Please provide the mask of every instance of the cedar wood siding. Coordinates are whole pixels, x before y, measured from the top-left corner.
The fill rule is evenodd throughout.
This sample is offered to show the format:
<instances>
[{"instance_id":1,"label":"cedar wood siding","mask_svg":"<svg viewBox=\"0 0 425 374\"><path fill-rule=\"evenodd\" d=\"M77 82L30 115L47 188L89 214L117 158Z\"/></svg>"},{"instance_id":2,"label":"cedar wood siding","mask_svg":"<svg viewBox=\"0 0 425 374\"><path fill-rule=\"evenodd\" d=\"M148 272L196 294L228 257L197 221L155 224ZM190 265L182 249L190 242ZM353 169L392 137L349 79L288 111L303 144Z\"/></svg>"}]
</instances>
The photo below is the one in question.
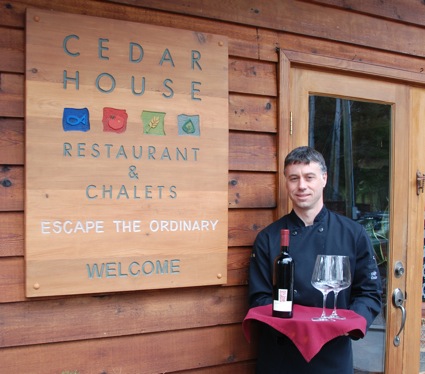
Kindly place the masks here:
<instances>
[{"instance_id":1,"label":"cedar wood siding","mask_svg":"<svg viewBox=\"0 0 425 374\"><path fill-rule=\"evenodd\" d=\"M161 0L95 1L91 0L45 0L0 1L0 373L26 374L73 373L123 374L128 373L204 373L225 374L254 373L255 344L247 344L242 333L241 322L247 311L247 270L251 246L258 231L276 218L278 155L278 138L279 119L278 48L350 61L362 61L401 70L422 85L425 80L425 22L423 17L425 6L422 1L400 0L371 0L367 2L332 0L313 1L279 0L260 1L236 0L199 1ZM25 10L28 6L59 11L226 35L229 39L229 219L228 284L224 286L196 287L179 289L26 299L24 289L24 176L25 170L24 137Z\"/></svg>"}]
</instances>

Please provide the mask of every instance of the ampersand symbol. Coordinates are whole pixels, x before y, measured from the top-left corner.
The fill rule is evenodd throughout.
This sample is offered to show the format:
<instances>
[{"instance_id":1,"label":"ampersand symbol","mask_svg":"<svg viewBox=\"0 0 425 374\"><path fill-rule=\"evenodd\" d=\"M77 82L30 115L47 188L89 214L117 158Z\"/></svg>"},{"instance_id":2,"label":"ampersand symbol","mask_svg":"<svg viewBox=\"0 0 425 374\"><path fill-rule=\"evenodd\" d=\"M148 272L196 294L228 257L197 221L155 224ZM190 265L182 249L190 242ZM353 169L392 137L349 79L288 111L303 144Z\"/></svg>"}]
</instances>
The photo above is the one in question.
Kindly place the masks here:
<instances>
[{"instance_id":1,"label":"ampersand symbol","mask_svg":"<svg viewBox=\"0 0 425 374\"><path fill-rule=\"evenodd\" d=\"M136 171L136 166L133 165L129 167L129 174L128 174L131 179L138 179L138 173Z\"/></svg>"}]
</instances>

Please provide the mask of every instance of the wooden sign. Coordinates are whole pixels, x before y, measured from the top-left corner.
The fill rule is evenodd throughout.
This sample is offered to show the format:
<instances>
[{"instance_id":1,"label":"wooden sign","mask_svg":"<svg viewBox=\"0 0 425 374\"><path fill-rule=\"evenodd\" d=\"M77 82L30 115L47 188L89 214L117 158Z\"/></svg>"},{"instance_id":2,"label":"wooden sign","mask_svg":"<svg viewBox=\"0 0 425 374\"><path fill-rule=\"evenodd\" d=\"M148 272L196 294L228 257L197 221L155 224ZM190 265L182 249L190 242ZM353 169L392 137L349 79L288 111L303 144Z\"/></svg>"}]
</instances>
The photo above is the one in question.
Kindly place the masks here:
<instances>
[{"instance_id":1,"label":"wooden sign","mask_svg":"<svg viewBox=\"0 0 425 374\"><path fill-rule=\"evenodd\" d=\"M26 188L25 226L26 292L27 297L210 285L226 283L227 269L228 198L228 51L226 37L108 19L28 9L26 28Z\"/></svg>"}]
</instances>

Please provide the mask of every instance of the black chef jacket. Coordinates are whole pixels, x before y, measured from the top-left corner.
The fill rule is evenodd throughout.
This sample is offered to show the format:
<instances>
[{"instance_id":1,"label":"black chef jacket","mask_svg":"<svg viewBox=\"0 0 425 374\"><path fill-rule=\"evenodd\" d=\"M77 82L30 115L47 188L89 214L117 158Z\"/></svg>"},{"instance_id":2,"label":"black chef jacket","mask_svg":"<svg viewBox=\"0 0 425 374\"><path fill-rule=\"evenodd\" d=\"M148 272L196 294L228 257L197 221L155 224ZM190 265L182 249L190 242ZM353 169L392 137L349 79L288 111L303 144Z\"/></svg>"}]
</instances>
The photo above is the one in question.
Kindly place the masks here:
<instances>
[{"instance_id":1,"label":"black chef jacket","mask_svg":"<svg viewBox=\"0 0 425 374\"><path fill-rule=\"evenodd\" d=\"M352 276L352 283L349 288L340 292L338 296L338 308L350 309L367 319L367 330L381 310L381 299L382 293L381 282L372 246L367 233L361 225L350 219L330 211L325 206L316 217L312 226L305 226L303 221L293 211L265 228L258 234L254 244L249 270L249 307L271 304L273 288L272 280L274 261L281 251L280 240L280 229L290 229L289 253L295 262L294 303L305 306L322 307L323 295L311 285L311 278L317 254L349 256ZM342 336L328 342L308 364L296 347L288 338L264 324L260 324L259 347L257 366L257 374L353 374L353 363L351 337ZM333 293L329 293L326 307L333 308Z\"/></svg>"}]
</instances>

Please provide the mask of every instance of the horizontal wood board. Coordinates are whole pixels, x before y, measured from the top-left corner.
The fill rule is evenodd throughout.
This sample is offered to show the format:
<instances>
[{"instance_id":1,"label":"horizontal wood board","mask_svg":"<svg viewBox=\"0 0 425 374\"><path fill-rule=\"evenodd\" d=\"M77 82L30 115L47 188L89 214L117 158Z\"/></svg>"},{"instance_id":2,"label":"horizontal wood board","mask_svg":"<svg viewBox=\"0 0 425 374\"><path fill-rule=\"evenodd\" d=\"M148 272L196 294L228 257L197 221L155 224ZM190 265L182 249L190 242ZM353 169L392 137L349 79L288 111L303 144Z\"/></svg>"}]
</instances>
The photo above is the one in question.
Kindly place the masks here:
<instances>
[{"instance_id":1,"label":"horizontal wood board","mask_svg":"<svg viewBox=\"0 0 425 374\"><path fill-rule=\"evenodd\" d=\"M272 0L266 2L246 1L236 1L229 4L224 8L220 2L200 2L196 0L189 0L185 2L146 0L141 4L136 0L114 0L119 3L186 14L194 16L203 17L207 14L208 18L236 23L253 25L266 29L312 36L323 39L366 46L373 48L394 51L414 56L425 56L425 47L420 39L423 34L423 19L417 19L423 12L424 5L416 0L415 4L408 0L398 1L394 0L359 2L353 1L346 3L341 0L325 0L324 3L331 3L338 6L333 8L313 1L290 0L286 1ZM362 12L354 12L348 4L352 2L358 4L353 8ZM397 7L403 10L397 12ZM409 43L404 42L409 39Z\"/></svg>"}]
</instances>

